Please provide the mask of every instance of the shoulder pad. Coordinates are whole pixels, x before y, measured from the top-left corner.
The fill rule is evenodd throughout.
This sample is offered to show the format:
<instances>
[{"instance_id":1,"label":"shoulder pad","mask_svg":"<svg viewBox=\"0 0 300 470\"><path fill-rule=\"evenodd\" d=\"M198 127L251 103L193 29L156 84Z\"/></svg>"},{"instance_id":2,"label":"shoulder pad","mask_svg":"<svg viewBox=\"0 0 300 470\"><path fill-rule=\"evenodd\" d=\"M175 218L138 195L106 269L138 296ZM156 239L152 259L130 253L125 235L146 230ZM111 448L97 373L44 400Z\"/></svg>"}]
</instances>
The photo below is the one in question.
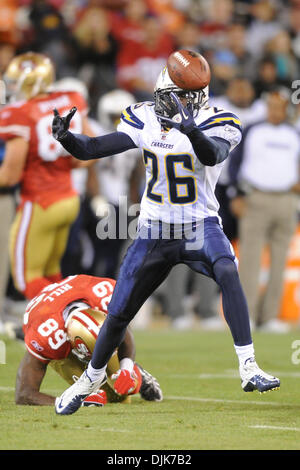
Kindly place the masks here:
<instances>
[{"instance_id":1,"label":"shoulder pad","mask_svg":"<svg viewBox=\"0 0 300 470\"><path fill-rule=\"evenodd\" d=\"M144 124L141 120L141 119L137 117L136 113L134 111L143 105L145 103L138 103L138 104L131 106L127 107L126 110L123 111L121 115L121 119L126 123L140 130L144 128Z\"/></svg>"},{"instance_id":2,"label":"shoulder pad","mask_svg":"<svg viewBox=\"0 0 300 470\"><path fill-rule=\"evenodd\" d=\"M242 124L239 118L234 114L230 112L227 112L223 110L217 109L217 110L214 115L209 118L198 125L198 126L201 130L205 130L210 129L217 126L223 126L227 124L231 126L235 127L241 131L242 131Z\"/></svg>"}]
</instances>

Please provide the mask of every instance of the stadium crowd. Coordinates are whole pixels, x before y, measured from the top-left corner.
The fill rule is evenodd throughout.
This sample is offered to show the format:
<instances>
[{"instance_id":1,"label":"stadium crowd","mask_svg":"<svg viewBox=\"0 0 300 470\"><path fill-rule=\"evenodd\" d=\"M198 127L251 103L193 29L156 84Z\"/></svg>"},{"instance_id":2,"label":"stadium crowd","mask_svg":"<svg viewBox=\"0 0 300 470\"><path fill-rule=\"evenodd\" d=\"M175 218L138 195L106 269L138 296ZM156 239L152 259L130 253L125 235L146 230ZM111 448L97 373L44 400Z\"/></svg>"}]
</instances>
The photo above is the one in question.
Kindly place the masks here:
<instances>
[{"instance_id":1,"label":"stadium crowd","mask_svg":"<svg viewBox=\"0 0 300 470\"><path fill-rule=\"evenodd\" d=\"M31 0L0 0L0 78L10 61L16 54L31 51L44 53L52 59L56 68L56 81L72 77L80 81L89 105L89 116L99 132L112 127L112 121L108 124L105 118L117 118L121 111L117 106L109 111L101 110L100 104L109 93L122 90L128 92L134 101L152 100L155 82L170 53L181 48L198 51L206 57L212 70L210 89L211 104L231 110L240 117L245 128L259 121L268 119L268 107L266 93L288 94L285 118L296 132L300 132L300 105L292 102L292 84L300 75L300 0ZM81 181L82 210L71 234L63 265L63 275L79 272L101 276L116 276L121 255L128 244L122 240L117 247L114 240L104 242L96 237L97 218L93 207L101 200L117 205L102 190L99 181L93 187L92 178L86 178L86 169L85 176ZM200 317L202 327L223 328L224 324L219 315L219 293L214 283L200 275L191 274L183 267L178 267L158 291L155 297L146 302L142 317L146 326L149 312L153 311L153 303L159 303L176 328L184 328ZM233 243L238 239L240 213L236 196L241 196L240 181L229 160L216 189L225 232ZM133 161L129 172L115 173L111 181L120 196L129 195L132 204L137 202L143 190L143 176L137 159ZM1 223L1 266L8 266L7 251L7 235L13 214L13 201L17 196L17 188L8 188L0 193L0 210L6 223ZM23 299L14 291L11 281L6 288L8 275L3 268L0 289L0 320L8 308L4 298ZM272 304L273 314L269 313L270 331L287 331L277 319L280 305ZM103 162L97 166L96 181L99 174L112 171ZM282 275L273 288L277 293L282 290ZM268 190L277 191L271 181ZM294 217L298 217L298 209L295 203ZM295 195L300 187L294 182ZM272 223L267 230L273 230Z\"/></svg>"}]
</instances>

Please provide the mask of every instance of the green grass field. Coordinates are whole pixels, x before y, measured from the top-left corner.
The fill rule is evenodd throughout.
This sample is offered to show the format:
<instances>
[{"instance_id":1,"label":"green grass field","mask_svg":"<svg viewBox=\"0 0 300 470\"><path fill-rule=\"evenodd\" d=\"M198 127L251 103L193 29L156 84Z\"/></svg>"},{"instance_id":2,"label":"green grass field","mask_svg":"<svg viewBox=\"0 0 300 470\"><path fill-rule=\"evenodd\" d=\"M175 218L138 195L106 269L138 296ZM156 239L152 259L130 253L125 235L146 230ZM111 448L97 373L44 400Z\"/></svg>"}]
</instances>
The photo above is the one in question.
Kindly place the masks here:
<instances>
[{"instance_id":1,"label":"green grass field","mask_svg":"<svg viewBox=\"0 0 300 470\"><path fill-rule=\"evenodd\" d=\"M110 404L102 408L82 408L72 416L56 416L53 407L40 407L18 406L14 405L14 388L16 371L25 348L22 343L2 338L6 346L6 364L0 365L0 450L14 450L37 449L48 450L76 449L81 450L222 450L285 450L300 449L300 366L291 362L293 340L300 339L300 330L287 335L253 334L257 361L263 369L280 377L282 383L280 391L263 394L242 392L237 371L237 361L229 332L210 333L198 331L178 332L163 330L145 332L135 332L137 351L137 361L156 376L163 389L164 401L160 403L143 402L138 396L134 398L131 405ZM42 390L58 396L66 387L66 383L49 369Z\"/></svg>"}]
</instances>

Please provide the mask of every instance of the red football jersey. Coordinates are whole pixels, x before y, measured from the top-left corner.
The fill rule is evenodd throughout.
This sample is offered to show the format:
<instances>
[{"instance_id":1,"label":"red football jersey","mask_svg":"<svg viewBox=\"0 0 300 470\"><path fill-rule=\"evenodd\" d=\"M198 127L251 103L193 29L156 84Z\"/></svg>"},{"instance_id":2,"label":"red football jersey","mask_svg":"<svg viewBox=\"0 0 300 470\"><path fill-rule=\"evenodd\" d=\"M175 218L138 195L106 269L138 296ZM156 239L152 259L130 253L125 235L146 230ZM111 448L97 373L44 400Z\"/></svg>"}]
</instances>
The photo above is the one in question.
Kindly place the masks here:
<instances>
[{"instance_id":1,"label":"red football jersey","mask_svg":"<svg viewBox=\"0 0 300 470\"><path fill-rule=\"evenodd\" d=\"M51 360L60 360L66 358L69 354L71 350L71 346L67 338L65 323L67 315L64 311L69 304L76 301L86 303L92 308L97 308L106 313L115 285L116 281L111 279L84 275L71 276L58 283L49 285L40 292L40 294L31 300L26 309L24 316L23 328L25 337L25 344L28 351L44 363L48 363Z\"/></svg>"},{"instance_id":2,"label":"red football jersey","mask_svg":"<svg viewBox=\"0 0 300 470\"><path fill-rule=\"evenodd\" d=\"M56 201L76 194L72 186L71 174L72 164L72 157L52 135L53 108L57 108L62 117L75 105L79 111L73 116L70 126L70 130L75 133L82 133L82 117L87 114L87 106L85 100L78 92L58 92L51 92L42 97L38 97L5 106L0 111L0 138L5 141L18 137L22 137L28 141L29 145L25 166L20 184L22 201L30 200L36 202L45 207Z\"/></svg>"}]
</instances>

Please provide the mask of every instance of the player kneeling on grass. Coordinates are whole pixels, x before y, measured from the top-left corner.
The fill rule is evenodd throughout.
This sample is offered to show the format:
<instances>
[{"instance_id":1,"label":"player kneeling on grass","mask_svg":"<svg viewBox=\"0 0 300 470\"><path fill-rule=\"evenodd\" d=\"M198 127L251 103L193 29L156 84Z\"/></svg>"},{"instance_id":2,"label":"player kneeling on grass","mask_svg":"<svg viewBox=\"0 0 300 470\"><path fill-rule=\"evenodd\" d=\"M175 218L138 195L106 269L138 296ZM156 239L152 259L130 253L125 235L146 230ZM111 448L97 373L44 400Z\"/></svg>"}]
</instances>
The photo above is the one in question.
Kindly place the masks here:
<instances>
[{"instance_id":1,"label":"player kneeling on grass","mask_svg":"<svg viewBox=\"0 0 300 470\"><path fill-rule=\"evenodd\" d=\"M49 365L70 384L73 384L85 369L90 358L100 329L106 317L108 304L115 286L115 280L82 275L68 277L58 284L53 284L45 288L28 304L24 317L24 339L27 350L18 370L16 385L16 403L24 405L53 405L56 397L40 392L41 385ZM132 334L127 327L124 338L117 350L113 354L107 366L107 376L95 391L83 401L83 406L102 406L108 402L130 402L130 396L139 393L142 398L149 401L162 401L162 393L157 380L135 362L135 346Z\"/></svg>"}]
</instances>

